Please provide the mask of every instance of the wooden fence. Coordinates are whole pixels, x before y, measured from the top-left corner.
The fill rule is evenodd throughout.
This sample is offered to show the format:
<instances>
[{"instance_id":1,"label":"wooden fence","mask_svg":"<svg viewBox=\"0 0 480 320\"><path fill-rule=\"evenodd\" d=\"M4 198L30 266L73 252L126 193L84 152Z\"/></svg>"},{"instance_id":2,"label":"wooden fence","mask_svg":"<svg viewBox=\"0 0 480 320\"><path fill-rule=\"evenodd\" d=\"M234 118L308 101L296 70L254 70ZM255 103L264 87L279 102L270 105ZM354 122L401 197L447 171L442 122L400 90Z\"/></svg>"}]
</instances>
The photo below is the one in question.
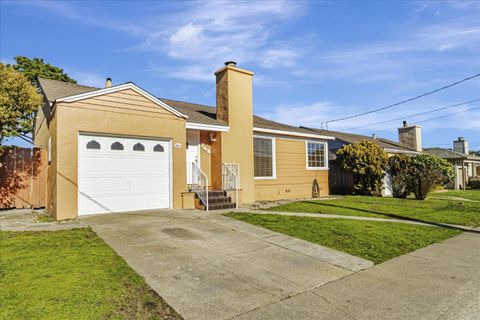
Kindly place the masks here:
<instances>
[{"instance_id":1,"label":"wooden fence","mask_svg":"<svg viewBox=\"0 0 480 320\"><path fill-rule=\"evenodd\" d=\"M354 181L353 175L352 173L342 169L338 164L337 161L329 161L329 191L331 195L344 195L353 193Z\"/></svg>"},{"instance_id":2,"label":"wooden fence","mask_svg":"<svg viewBox=\"0 0 480 320\"><path fill-rule=\"evenodd\" d=\"M48 166L46 153L45 149L10 147L3 150L3 152L0 156L0 209L19 208L36 208L45 207L46 201L47 166Z\"/></svg>"}]
</instances>

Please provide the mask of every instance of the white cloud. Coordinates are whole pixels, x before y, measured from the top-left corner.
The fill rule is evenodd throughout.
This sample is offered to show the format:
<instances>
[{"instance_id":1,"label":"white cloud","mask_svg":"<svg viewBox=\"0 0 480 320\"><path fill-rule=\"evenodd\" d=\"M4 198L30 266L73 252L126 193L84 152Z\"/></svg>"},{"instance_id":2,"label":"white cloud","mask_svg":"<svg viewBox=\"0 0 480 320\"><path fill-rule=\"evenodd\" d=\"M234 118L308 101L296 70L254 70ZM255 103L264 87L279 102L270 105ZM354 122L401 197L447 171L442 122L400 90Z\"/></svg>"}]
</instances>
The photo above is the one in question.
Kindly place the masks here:
<instances>
[{"instance_id":1,"label":"white cloud","mask_svg":"<svg viewBox=\"0 0 480 320\"><path fill-rule=\"evenodd\" d=\"M297 17L303 13L305 6L303 2L278 1L225 2L221 1L214 1L210 2L194 2L193 5L173 15L170 20L175 21L163 30L158 32L150 33L140 47L145 50L152 50L165 53L171 57L183 60L187 68L205 69L205 76L196 75L195 79L211 79L211 73L225 61L232 60L244 65L248 64L259 65L267 67L274 64L286 67L293 66L295 61L302 53L283 44L277 47L271 40L275 22ZM171 76L178 77L180 73L172 70ZM202 63L203 68L198 67L198 62Z\"/></svg>"}]
</instances>

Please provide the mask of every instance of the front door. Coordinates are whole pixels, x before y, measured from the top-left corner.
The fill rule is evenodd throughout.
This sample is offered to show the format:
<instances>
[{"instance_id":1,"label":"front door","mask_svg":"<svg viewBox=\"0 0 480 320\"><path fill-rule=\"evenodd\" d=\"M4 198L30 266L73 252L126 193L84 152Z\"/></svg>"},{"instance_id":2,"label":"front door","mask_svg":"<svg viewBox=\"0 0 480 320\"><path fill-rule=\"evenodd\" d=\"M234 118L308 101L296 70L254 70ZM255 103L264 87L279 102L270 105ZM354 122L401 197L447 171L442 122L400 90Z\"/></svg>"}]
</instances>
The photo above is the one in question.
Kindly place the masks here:
<instances>
[{"instance_id":1,"label":"front door","mask_svg":"<svg viewBox=\"0 0 480 320\"><path fill-rule=\"evenodd\" d=\"M187 143L186 158L187 164L186 162L187 168L187 184L193 184L192 167L192 163L196 163L200 166L200 152L199 154L200 146L200 132L195 130L187 130Z\"/></svg>"}]
</instances>

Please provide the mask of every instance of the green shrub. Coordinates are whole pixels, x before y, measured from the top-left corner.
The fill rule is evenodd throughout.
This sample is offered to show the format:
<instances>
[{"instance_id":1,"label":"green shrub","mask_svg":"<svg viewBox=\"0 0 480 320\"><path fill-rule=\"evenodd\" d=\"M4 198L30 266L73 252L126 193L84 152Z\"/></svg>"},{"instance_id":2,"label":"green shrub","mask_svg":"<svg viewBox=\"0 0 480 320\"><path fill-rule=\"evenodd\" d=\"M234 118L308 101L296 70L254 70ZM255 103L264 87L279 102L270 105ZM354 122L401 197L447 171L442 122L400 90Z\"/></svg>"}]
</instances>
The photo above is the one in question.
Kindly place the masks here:
<instances>
[{"instance_id":1,"label":"green shrub","mask_svg":"<svg viewBox=\"0 0 480 320\"><path fill-rule=\"evenodd\" d=\"M345 145L337 151L337 158L342 169L352 172L354 179L354 193L361 195L372 195L377 196L381 195L383 184L384 170L387 163L388 155L382 148L371 142L365 140L353 144Z\"/></svg>"},{"instance_id":2,"label":"green shrub","mask_svg":"<svg viewBox=\"0 0 480 320\"><path fill-rule=\"evenodd\" d=\"M474 177L469 180L468 186L472 189L480 189L480 176L476 176L478 177Z\"/></svg>"},{"instance_id":3,"label":"green shrub","mask_svg":"<svg viewBox=\"0 0 480 320\"><path fill-rule=\"evenodd\" d=\"M412 162L412 158L410 156L403 154L397 154L389 157L387 165L385 170L388 178L387 180L387 184L392 192L392 196L396 198L405 198L409 195L411 191L409 187L409 175L408 170Z\"/></svg>"},{"instance_id":4,"label":"green shrub","mask_svg":"<svg viewBox=\"0 0 480 320\"><path fill-rule=\"evenodd\" d=\"M428 154L421 154L412 157L411 162L407 170L409 184L408 188L414 193L417 200L423 200L427 197L428 193L435 189L438 186L444 185L452 181L454 177L454 168L449 162L436 156Z\"/></svg>"}]
</instances>

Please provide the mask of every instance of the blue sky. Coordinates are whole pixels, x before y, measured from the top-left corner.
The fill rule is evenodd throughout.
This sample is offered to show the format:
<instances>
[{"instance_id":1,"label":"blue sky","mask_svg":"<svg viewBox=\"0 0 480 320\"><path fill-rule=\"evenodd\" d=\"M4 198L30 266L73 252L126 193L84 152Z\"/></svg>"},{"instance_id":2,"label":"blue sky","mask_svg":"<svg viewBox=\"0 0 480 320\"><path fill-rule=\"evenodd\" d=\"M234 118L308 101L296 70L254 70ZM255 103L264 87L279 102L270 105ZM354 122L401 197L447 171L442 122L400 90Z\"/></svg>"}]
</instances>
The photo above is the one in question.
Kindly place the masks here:
<instances>
[{"instance_id":1,"label":"blue sky","mask_svg":"<svg viewBox=\"0 0 480 320\"><path fill-rule=\"evenodd\" d=\"M41 57L50 63L61 67L81 84L103 86L105 77L112 77L114 83L132 81L158 96L210 105L215 105L215 80L213 74L227 60L237 61L238 66L254 71L254 110L256 114L289 124L319 127L322 122L384 106L443 86L480 72L480 1L326 1L304 2L273 1L253 2L122 1L118 2L2 1L0 5L0 60L10 64L15 56ZM402 124L400 120L379 125L375 123L480 98L480 78L473 80L422 99L384 111L346 121L330 123L329 128L333 130L349 129L353 132L369 135L375 133L383 137L397 139L396 126ZM422 125L424 145L449 147L456 137L463 136L469 140L474 149L480 149L480 101L407 120ZM419 122L475 107L479 109L431 121Z\"/></svg>"}]
</instances>

